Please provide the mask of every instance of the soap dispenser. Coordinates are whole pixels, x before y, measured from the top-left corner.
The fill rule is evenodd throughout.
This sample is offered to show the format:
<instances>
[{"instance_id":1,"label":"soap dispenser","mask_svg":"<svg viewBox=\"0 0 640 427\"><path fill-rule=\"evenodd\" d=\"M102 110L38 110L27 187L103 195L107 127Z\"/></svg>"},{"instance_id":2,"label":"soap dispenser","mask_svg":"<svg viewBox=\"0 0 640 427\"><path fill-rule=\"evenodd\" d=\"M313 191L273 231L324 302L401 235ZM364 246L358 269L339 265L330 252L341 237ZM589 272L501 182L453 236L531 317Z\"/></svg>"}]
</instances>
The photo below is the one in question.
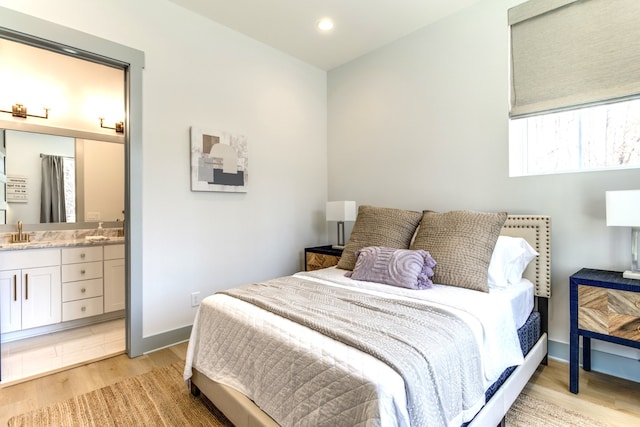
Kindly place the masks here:
<instances>
[{"instance_id":1,"label":"soap dispenser","mask_svg":"<svg viewBox=\"0 0 640 427\"><path fill-rule=\"evenodd\" d=\"M104 236L103 222L99 222L98 226L98 230L97 235L100 236Z\"/></svg>"}]
</instances>

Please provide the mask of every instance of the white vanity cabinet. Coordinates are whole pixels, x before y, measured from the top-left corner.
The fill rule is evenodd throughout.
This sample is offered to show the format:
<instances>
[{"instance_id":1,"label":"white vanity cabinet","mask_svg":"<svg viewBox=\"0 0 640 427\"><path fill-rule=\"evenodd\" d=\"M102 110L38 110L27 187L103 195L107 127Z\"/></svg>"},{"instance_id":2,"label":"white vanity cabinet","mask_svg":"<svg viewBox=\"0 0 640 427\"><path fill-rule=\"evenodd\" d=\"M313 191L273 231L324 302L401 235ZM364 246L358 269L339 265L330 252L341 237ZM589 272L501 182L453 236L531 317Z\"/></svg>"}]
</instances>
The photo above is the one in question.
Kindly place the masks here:
<instances>
[{"instance_id":1,"label":"white vanity cabinet","mask_svg":"<svg viewBox=\"0 0 640 427\"><path fill-rule=\"evenodd\" d=\"M61 269L62 279L62 322L103 314L103 246L92 246L90 247L68 248L61 249L61 257L62 265Z\"/></svg>"},{"instance_id":2,"label":"white vanity cabinet","mask_svg":"<svg viewBox=\"0 0 640 427\"><path fill-rule=\"evenodd\" d=\"M116 245L104 245L104 312L106 313L125 309L125 248L123 244Z\"/></svg>"},{"instance_id":3,"label":"white vanity cabinet","mask_svg":"<svg viewBox=\"0 0 640 427\"><path fill-rule=\"evenodd\" d=\"M2 333L10 332L58 323L61 321L61 292L60 249L36 249L32 250L6 251L0 253L0 329Z\"/></svg>"},{"instance_id":4,"label":"white vanity cabinet","mask_svg":"<svg viewBox=\"0 0 640 427\"><path fill-rule=\"evenodd\" d=\"M5 339L10 341L118 318L125 309L125 244L86 245L8 250L0 250L0 331Z\"/></svg>"}]
</instances>

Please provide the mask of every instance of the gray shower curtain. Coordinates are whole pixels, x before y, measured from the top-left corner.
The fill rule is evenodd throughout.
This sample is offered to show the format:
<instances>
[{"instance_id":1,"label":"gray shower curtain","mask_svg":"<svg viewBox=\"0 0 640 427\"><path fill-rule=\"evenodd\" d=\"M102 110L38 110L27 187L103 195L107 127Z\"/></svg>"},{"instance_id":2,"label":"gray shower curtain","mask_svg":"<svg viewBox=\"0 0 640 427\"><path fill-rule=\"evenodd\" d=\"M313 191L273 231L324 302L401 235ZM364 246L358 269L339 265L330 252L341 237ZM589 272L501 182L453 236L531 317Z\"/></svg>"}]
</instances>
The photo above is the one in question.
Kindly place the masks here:
<instances>
[{"instance_id":1,"label":"gray shower curtain","mask_svg":"<svg viewBox=\"0 0 640 427\"><path fill-rule=\"evenodd\" d=\"M66 222L65 196L64 187L64 177L63 156L42 155L42 168L41 206L40 223Z\"/></svg>"}]
</instances>

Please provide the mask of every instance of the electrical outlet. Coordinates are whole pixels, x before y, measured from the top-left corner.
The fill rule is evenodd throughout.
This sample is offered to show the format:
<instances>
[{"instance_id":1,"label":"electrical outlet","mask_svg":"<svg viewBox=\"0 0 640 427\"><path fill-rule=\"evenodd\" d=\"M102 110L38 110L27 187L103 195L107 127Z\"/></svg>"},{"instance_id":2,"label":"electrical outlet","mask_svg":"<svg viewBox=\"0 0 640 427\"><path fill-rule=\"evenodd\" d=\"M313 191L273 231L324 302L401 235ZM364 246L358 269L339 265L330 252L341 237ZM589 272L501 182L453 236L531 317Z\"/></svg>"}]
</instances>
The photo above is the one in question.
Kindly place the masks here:
<instances>
[{"instance_id":1,"label":"electrical outlet","mask_svg":"<svg viewBox=\"0 0 640 427\"><path fill-rule=\"evenodd\" d=\"M191 293L191 306L194 307L198 306L200 303L200 291Z\"/></svg>"},{"instance_id":2,"label":"electrical outlet","mask_svg":"<svg viewBox=\"0 0 640 427\"><path fill-rule=\"evenodd\" d=\"M101 220L101 216L100 212L88 212L87 211L85 220L91 222L96 222Z\"/></svg>"}]
</instances>

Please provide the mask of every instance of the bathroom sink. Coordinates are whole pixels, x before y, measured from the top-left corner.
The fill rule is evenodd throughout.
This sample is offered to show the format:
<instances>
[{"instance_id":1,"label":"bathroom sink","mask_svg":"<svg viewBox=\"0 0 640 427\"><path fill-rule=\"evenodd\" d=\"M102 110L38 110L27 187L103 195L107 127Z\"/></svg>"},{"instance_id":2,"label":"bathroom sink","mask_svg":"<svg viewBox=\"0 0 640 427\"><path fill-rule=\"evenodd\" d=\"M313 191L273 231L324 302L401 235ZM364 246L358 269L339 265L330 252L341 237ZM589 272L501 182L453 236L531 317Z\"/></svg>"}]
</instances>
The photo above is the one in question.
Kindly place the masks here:
<instances>
[{"instance_id":1,"label":"bathroom sink","mask_svg":"<svg viewBox=\"0 0 640 427\"><path fill-rule=\"evenodd\" d=\"M86 236L85 239L89 241L104 241L109 240L109 238L105 236Z\"/></svg>"}]
</instances>

